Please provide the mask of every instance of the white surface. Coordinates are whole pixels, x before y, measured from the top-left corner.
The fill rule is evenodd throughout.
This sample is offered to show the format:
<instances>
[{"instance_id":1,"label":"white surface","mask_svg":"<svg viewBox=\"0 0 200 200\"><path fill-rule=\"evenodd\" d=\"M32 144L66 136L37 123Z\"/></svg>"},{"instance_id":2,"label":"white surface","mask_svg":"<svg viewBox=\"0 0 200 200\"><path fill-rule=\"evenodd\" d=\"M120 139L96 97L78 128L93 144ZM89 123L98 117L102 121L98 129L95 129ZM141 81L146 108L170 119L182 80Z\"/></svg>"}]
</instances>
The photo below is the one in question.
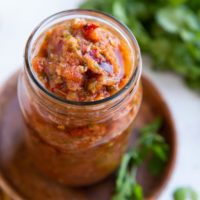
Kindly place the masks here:
<instances>
[{"instance_id":1,"label":"white surface","mask_svg":"<svg viewBox=\"0 0 200 200\"><path fill-rule=\"evenodd\" d=\"M172 193L174 189L180 186L192 186L200 193L200 113L200 96L189 90L185 86L177 76L170 74L153 72L146 66L144 66L144 71L153 81L160 90L167 102L171 110L176 123L178 136L178 158L175 171L167 187L159 199L162 200L168 200L172 199ZM0 86L23 62L23 56L25 43L29 35L35 26L44 18L56 12L67 9L75 8L80 0L51 1L53 0L19 0L15 1L11 0L0 0Z\"/></svg>"}]
</instances>

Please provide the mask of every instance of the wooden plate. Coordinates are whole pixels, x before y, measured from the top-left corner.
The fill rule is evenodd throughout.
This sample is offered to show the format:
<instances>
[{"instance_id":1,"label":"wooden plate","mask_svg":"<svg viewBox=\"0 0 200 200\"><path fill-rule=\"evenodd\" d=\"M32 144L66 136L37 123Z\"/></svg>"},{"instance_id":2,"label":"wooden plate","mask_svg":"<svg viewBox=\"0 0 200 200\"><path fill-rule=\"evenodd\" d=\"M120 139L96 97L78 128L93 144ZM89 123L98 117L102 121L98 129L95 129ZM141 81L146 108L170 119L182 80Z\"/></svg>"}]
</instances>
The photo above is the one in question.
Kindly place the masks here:
<instances>
[{"instance_id":1,"label":"wooden plate","mask_svg":"<svg viewBox=\"0 0 200 200\"><path fill-rule=\"evenodd\" d=\"M0 185L7 194L15 200L72 200L110 200L111 195L114 187L114 175L108 178L99 184L85 188L77 189L72 189L54 182L43 176L34 166L29 158L29 156L23 143L23 128L24 126L17 99L17 85L18 71L6 83L2 89L0 95ZM173 170L176 154L176 137L174 125L170 112L165 102L155 87L147 78L143 77L142 80L143 84L144 96L142 106L139 114L135 123L135 127L131 144L137 138L138 129L145 124L150 122L159 115L163 118L164 122L161 132L170 146L170 153L169 160L162 174L158 177L154 177L150 175L144 165L139 169L138 178L144 189L145 199L151 200L157 198L167 183Z\"/></svg>"}]
</instances>

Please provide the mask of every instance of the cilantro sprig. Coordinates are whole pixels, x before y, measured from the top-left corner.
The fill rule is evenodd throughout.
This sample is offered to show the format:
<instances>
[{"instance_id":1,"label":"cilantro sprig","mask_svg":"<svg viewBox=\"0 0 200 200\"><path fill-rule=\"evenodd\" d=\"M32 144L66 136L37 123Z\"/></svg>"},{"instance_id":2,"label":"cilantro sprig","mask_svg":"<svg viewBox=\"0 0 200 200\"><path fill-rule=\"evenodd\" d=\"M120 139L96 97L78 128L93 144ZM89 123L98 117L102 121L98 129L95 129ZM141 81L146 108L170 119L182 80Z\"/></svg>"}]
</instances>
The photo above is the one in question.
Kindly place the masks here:
<instances>
[{"instance_id":1,"label":"cilantro sprig","mask_svg":"<svg viewBox=\"0 0 200 200\"><path fill-rule=\"evenodd\" d=\"M122 160L117 176L115 192L113 196L112 200L143 200L143 191L141 185L137 181L136 177L137 175L137 171L139 167L144 162L148 160L147 164L151 173L156 176L161 173L168 159L169 147L164 138L158 133L160 128L162 124L160 119L156 119L154 122L146 126L140 130L140 134L137 142L131 150L125 154Z\"/></svg>"}]
</instances>

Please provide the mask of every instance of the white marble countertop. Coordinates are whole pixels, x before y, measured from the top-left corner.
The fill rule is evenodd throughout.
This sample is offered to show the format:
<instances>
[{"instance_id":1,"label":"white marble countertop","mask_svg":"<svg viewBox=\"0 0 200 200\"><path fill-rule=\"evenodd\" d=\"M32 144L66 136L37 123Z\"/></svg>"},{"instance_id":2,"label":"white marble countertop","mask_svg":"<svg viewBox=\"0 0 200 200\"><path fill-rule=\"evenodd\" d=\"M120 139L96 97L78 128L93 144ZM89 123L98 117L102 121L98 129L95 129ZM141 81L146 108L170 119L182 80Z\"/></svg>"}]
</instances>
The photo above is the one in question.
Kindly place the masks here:
<instances>
[{"instance_id":1,"label":"white marble countertop","mask_svg":"<svg viewBox=\"0 0 200 200\"><path fill-rule=\"evenodd\" d=\"M150 70L146 63L144 66L144 72L155 84L159 89L169 106L175 121L178 137L178 156L175 169L169 183L158 200L167 200L172 199L172 194L175 188L182 186L190 186L197 190L200 195L200 159L198 155L200 154L200 96L189 90L184 84L179 77L170 73L160 73ZM75 0L71 1L67 0L63 1L42 0L20 0L16 1L10 0L0 0L0 86L23 62L24 46L29 35L35 26L44 18L54 13L59 11L76 7L81 0Z\"/></svg>"}]
</instances>

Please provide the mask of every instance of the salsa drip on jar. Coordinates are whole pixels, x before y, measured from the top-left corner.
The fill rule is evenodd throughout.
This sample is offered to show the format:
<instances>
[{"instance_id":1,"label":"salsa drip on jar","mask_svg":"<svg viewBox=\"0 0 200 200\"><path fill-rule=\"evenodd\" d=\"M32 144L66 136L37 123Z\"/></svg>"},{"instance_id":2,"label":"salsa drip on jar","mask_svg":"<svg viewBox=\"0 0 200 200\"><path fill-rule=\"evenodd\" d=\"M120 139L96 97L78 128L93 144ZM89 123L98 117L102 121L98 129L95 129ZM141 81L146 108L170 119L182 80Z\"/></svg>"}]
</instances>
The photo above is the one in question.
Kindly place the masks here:
<instances>
[{"instance_id":1,"label":"salsa drip on jar","mask_svg":"<svg viewBox=\"0 0 200 200\"><path fill-rule=\"evenodd\" d=\"M130 51L128 44L120 35L104 25L96 21L76 18L76 19L65 21L54 26L44 33L39 47L32 61L33 68L36 73L39 80L48 90L60 97L73 101L84 102L100 100L113 95L118 91L125 86L129 78L130 69L127 68L131 66Z\"/></svg>"}]
</instances>

